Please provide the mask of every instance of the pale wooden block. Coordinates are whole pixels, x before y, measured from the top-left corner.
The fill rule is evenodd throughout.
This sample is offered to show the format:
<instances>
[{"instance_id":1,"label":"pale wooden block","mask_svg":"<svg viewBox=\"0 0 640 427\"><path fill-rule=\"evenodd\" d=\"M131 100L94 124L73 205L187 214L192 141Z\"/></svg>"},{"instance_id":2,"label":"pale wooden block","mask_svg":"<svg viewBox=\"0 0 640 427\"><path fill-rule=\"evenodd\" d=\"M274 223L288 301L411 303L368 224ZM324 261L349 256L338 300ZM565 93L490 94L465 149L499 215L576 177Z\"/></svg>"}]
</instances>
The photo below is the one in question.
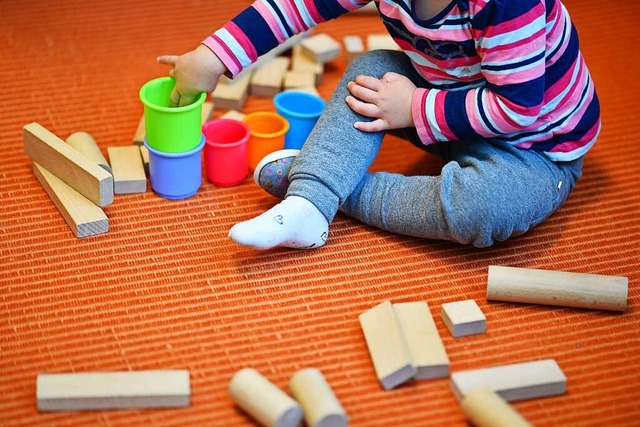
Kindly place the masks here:
<instances>
[{"instance_id":1,"label":"pale wooden block","mask_svg":"<svg viewBox=\"0 0 640 427\"><path fill-rule=\"evenodd\" d=\"M346 427L348 424L348 419L345 411L321 372L313 367L296 372L292 378L289 385L292 394L302 407L306 423L308 427Z\"/></svg>"},{"instance_id":2,"label":"pale wooden block","mask_svg":"<svg viewBox=\"0 0 640 427\"><path fill-rule=\"evenodd\" d=\"M418 373L413 365L410 351L392 305L390 301L386 301L359 315L359 319L373 364L376 375L384 389L391 389L411 379Z\"/></svg>"},{"instance_id":3,"label":"pale wooden block","mask_svg":"<svg viewBox=\"0 0 640 427\"><path fill-rule=\"evenodd\" d=\"M321 84L324 71L324 67L322 63L318 63L312 58L304 54L300 45L296 45L292 50L291 59L291 71L295 71L312 73L315 77L315 85Z\"/></svg>"},{"instance_id":4,"label":"pale wooden block","mask_svg":"<svg viewBox=\"0 0 640 427\"><path fill-rule=\"evenodd\" d=\"M327 34L324 33L311 36L301 42L302 52L316 62L323 64L336 58L339 56L341 49L340 43Z\"/></svg>"},{"instance_id":5,"label":"pale wooden block","mask_svg":"<svg viewBox=\"0 0 640 427\"><path fill-rule=\"evenodd\" d=\"M314 31L312 29L305 32L297 34L287 39L266 53L262 55L253 63L244 68L236 77L237 78L251 72L260 67L264 64L271 61L274 58L295 48Z\"/></svg>"},{"instance_id":6,"label":"pale wooden block","mask_svg":"<svg viewBox=\"0 0 640 427\"><path fill-rule=\"evenodd\" d=\"M39 411L71 411L133 408L168 408L187 407L190 403L190 393L189 372L185 370L151 370L143 371L105 372L58 374L38 374L36 388L37 406Z\"/></svg>"},{"instance_id":7,"label":"pale wooden block","mask_svg":"<svg viewBox=\"0 0 640 427\"><path fill-rule=\"evenodd\" d=\"M121 194L144 193L147 189L147 181L140 150L138 146L120 146L118 147L108 147L107 149L113 172L114 182L114 190L115 194Z\"/></svg>"},{"instance_id":8,"label":"pale wooden block","mask_svg":"<svg viewBox=\"0 0 640 427\"><path fill-rule=\"evenodd\" d=\"M627 307L628 291L628 277L544 270L497 266L489 266L488 275L487 300L514 302L617 311L625 311Z\"/></svg>"},{"instance_id":9,"label":"pale wooden block","mask_svg":"<svg viewBox=\"0 0 640 427\"><path fill-rule=\"evenodd\" d=\"M228 387L229 394L235 403L263 426L272 427L278 427L297 426L301 423L303 415L300 405L283 391L253 368L245 368L235 373Z\"/></svg>"},{"instance_id":10,"label":"pale wooden block","mask_svg":"<svg viewBox=\"0 0 640 427\"><path fill-rule=\"evenodd\" d=\"M461 301L448 303L443 304L441 308L441 315L446 326L450 332L454 337L461 337L470 335L481 334L486 331L486 318L474 299Z\"/></svg>"},{"instance_id":11,"label":"pale wooden block","mask_svg":"<svg viewBox=\"0 0 640 427\"><path fill-rule=\"evenodd\" d=\"M313 87L315 84L315 76L313 73L296 71L289 71L285 72L283 84L285 90L288 89L309 87Z\"/></svg>"},{"instance_id":12,"label":"pale wooden block","mask_svg":"<svg viewBox=\"0 0 640 427\"><path fill-rule=\"evenodd\" d=\"M276 57L255 70L251 82L250 88L251 94L262 97L273 97L282 90L282 85L285 73L289 66L290 62L290 58L284 57Z\"/></svg>"},{"instance_id":13,"label":"pale wooden block","mask_svg":"<svg viewBox=\"0 0 640 427\"><path fill-rule=\"evenodd\" d=\"M109 230L109 221L103 210L41 166L34 162L33 169L35 175L76 237L80 238L105 233Z\"/></svg>"},{"instance_id":14,"label":"pale wooden block","mask_svg":"<svg viewBox=\"0 0 640 427\"><path fill-rule=\"evenodd\" d=\"M345 50L347 55L346 59L347 65L351 63L354 59L358 57L364 53L364 44L362 39L360 36L352 35L350 36L345 36L343 40L345 46Z\"/></svg>"},{"instance_id":15,"label":"pale wooden block","mask_svg":"<svg viewBox=\"0 0 640 427\"><path fill-rule=\"evenodd\" d=\"M206 123L208 121L212 119L214 108L214 103L210 101L205 101L202 105L202 124Z\"/></svg>"},{"instance_id":16,"label":"pale wooden block","mask_svg":"<svg viewBox=\"0 0 640 427\"><path fill-rule=\"evenodd\" d=\"M219 108L225 110L239 110L244 106L248 94L249 86L252 74L250 71L239 75L233 80L223 76L219 80L217 85L211 96L215 105Z\"/></svg>"},{"instance_id":17,"label":"pale wooden block","mask_svg":"<svg viewBox=\"0 0 640 427\"><path fill-rule=\"evenodd\" d=\"M218 118L232 119L236 120L241 121L244 119L245 115L244 113L234 110L229 110L222 115Z\"/></svg>"},{"instance_id":18,"label":"pale wooden block","mask_svg":"<svg viewBox=\"0 0 640 427\"><path fill-rule=\"evenodd\" d=\"M112 174L111 168L94 139L89 133L83 132L75 132L66 139L66 142L89 159L96 163L108 172Z\"/></svg>"},{"instance_id":19,"label":"pale wooden block","mask_svg":"<svg viewBox=\"0 0 640 427\"><path fill-rule=\"evenodd\" d=\"M136 145L143 145L146 132L145 122L144 115L143 115L140 120L135 134L133 138L133 143ZM214 103L209 101L205 101L202 105L201 109L202 115L202 124L210 120L212 116L214 108Z\"/></svg>"},{"instance_id":20,"label":"pale wooden block","mask_svg":"<svg viewBox=\"0 0 640 427\"><path fill-rule=\"evenodd\" d=\"M114 198L113 185L113 176L108 172L67 144L54 134L36 122L24 125L23 132L24 150L27 155L46 169L94 203L102 207L112 203Z\"/></svg>"},{"instance_id":21,"label":"pale wooden block","mask_svg":"<svg viewBox=\"0 0 640 427\"><path fill-rule=\"evenodd\" d=\"M538 361L518 363L507 365L456 372L451 375L451 386L454 395L459 402L474 389L479 386L484 386L495 392L507 401L516 401L564 394L566 390L566 377L554 359L546 359Z\"/></svg>"},{"instance_id":22,"label":"pale wooden block","mask_svg":"<svg viewBox=\"0 0 640 427\"><path fill-rule=\"evenodd\" d=\"M416 379L431 379L448 377L450 368L450 362L444 346L427 303L423 301L420 302L394 303L393 307L405 339L408 345L413 365L417 370Z\"/></svg>"},{"instance_id":23,"label":"pale wooden block","mask_svg":"<svg viewBox=\"0 0 640 427\"><path fill-rule=\"evenodd\" d=\"M320 97L322 98L320 94L315 86L310 86L312 87L301 87L289 89L284 90L287 92L303 92Z\"/></svg>"},{"instance_id":24,"label":"pale wooden block","mask_svg":"<svg viewBox=\"0 0 640 427\"><path fill-rule=\"evenodd\" d=\"M401 50L397 44L389 34L371 34L367 36L367 47L369 51L386 49L387 50Z\"/></svg>"},{"instance_id":25,"label":"pale wooden block","mask_svg":"<svg viewBox=\"0 0 640 427\"><path fill-rule=\"evenodd\" d=\"M497 394L493 391L485 387L481 386L472 390L461 402L461 407L471 422L477 427L531 427L530 423L510 405Z\"/></svg>"},{"instance_id":26,"label":"pale wooden block","mask_svg":"<svg viewBox=\"0 0 640 427\"><path fill-rule=\"evenodd\" d=\"M147 147L143 145L139 146L141 158L143 163L144 170L146 175L149 176L149 151Z\"/></svg>"}]
</instances>

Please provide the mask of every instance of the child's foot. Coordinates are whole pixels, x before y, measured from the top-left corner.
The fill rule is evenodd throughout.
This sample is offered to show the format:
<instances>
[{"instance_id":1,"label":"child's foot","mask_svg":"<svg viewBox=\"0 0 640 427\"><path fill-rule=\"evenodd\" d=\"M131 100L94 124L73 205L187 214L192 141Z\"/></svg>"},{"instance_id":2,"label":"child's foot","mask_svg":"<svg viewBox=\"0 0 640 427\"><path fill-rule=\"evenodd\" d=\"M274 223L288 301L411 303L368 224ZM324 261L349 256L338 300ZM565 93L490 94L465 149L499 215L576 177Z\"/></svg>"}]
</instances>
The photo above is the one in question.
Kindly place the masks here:
<instances>
[{"instance_id":1,"label":"child's foot","mask_svg":"<svg viewBox=\"0 0 640 427\"><path fill-rule=\"evenodd\" d=\"M290 196L279 204L253 219L233 225L229 233L229 237L238 244L252 247L256 249L267 249L279 246L301 249L307 249L316 248L324 245L328 235L328 223L324 215L309 201L299 196Z\"/></svg>"},{"instance_id":2,"label":"child's foot","mask_svg":"<svg viewBox=\"0 0 640 427\"><path fill-rule=\"evenodd\" d=\"M284 200L289 184L288 176L291 165L299 150L295 149L284 149L270 153L261 160L256 167L254 173L254 181L268 193Z\"/></svg>"}]
</instances>

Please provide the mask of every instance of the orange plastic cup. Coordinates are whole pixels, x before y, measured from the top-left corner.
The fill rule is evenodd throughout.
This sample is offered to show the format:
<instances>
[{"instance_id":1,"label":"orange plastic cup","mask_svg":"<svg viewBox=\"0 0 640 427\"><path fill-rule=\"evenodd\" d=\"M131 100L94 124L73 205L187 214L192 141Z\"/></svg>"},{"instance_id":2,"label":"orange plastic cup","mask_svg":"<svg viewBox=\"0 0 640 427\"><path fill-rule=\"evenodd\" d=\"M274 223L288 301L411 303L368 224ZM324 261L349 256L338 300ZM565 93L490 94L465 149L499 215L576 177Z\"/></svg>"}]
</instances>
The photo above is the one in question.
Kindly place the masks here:
<instances>
[{"instance_id":1,"label":"orange plastic cup","mask_svg":"<svg viewBox=\"0 0 640 427\"><path fill-rule=\"evenodd\" d=\"M286 133L289 129L289 123L285 118L274 112L258 112L248 114L243 118L243 122L247 124L250 130L250 135L248 143L248 163L250 171L253 172L255 168L262 158L273 152L284 148L284 138Z\"/></svg>"}]
</instances>

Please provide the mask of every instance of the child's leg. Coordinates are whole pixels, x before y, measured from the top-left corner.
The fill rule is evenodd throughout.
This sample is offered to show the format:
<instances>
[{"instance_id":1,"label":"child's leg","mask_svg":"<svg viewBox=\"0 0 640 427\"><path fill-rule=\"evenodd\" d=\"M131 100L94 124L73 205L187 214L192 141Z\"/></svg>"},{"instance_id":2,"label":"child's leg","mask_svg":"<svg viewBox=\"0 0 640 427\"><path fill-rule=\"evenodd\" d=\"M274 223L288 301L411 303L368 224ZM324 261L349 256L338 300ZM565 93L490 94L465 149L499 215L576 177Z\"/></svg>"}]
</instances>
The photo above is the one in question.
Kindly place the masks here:
<instances>
[{"instance_id":1,"label":"child's leg","mask_svg":"<svg viewBox=\"0 0 640 427\"><path fill-rule=\"evenodd\" d=\"M452 143L451 157L439 176L416 176L408 177L397 174L379 173L367 174L341 208L346 214L369 224L395 233L433 239L441 239L483 247L525 232L545 219L561 206L581 174L582 159L565 163L554 163L541 154L491 142L461 143Z\"/></svg>"},{"instance_id":2,"label":"child's leg","mask_svg":"<svg viewBox=\"0 0 640 427\"><path fill-rule=\"evenodd\" d=\"M235 225L230 232L230 237L238 243L262 249L280 245L299 248L316 247L321 246L327 238L328 225L333 219L339 207L357 186L373 161L379 149L384 132L368 133L359 131L352 126L355 121L369 120L352 111L345 102L348 93L347 84L361 74L379 77L391 71L405 75L416 82L421 79L404 53L393 51L376 51L365 54L354 61L344 75L313 130L293 163L289 176L289 186L285 200L270 210L251 220ZM299 220L304 214L314 220ZM309 205L300 202L299 198L309 201ZM297 196L292 203L291 196Z\"/></svg>"}]
</instances>

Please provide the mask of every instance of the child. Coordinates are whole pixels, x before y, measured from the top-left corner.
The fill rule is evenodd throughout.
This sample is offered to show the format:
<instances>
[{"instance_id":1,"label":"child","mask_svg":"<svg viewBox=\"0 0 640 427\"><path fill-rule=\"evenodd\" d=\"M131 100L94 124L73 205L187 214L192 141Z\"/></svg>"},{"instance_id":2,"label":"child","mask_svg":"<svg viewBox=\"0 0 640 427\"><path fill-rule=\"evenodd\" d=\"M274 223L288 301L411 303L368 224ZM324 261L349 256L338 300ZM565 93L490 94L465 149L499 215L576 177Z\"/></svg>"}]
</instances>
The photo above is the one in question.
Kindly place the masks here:
<instances>
[{"instance_id":1,"label":"child","mask_svg":"<svg viewBox=\"0 0 640 427\"><path fill-rule=\"evenodd\" d=\"M259 249L276 247L317 248L326 242L329 225L338 210L365 223L396 233L431 239L442 239L483 247L522 233L544 220L562 205L582 173L583 155L594 145L600 130L599 104L592 81L579 49L577 33L561 0L376 0L381 18L402 51L374 51L359 57L347 70L305 145L294 159L290 151L270 155L256 168L255 180L271 193L286 195L282 202L255 218L235 225L229 233L232 241ZM366 4L368 0L258 0L193 51L181 56L163 56L158 61L175 67L169 72L178 81L171 100L177 105L188 104L199 91L212 91L223 72L233 76L286 38ZM398 174L367 172L387 131L399 132L411 142L446 159L440 176L405 176ZM273 189L267 173L278 167L289 178Z\"/></svg>"}]
</instances>

